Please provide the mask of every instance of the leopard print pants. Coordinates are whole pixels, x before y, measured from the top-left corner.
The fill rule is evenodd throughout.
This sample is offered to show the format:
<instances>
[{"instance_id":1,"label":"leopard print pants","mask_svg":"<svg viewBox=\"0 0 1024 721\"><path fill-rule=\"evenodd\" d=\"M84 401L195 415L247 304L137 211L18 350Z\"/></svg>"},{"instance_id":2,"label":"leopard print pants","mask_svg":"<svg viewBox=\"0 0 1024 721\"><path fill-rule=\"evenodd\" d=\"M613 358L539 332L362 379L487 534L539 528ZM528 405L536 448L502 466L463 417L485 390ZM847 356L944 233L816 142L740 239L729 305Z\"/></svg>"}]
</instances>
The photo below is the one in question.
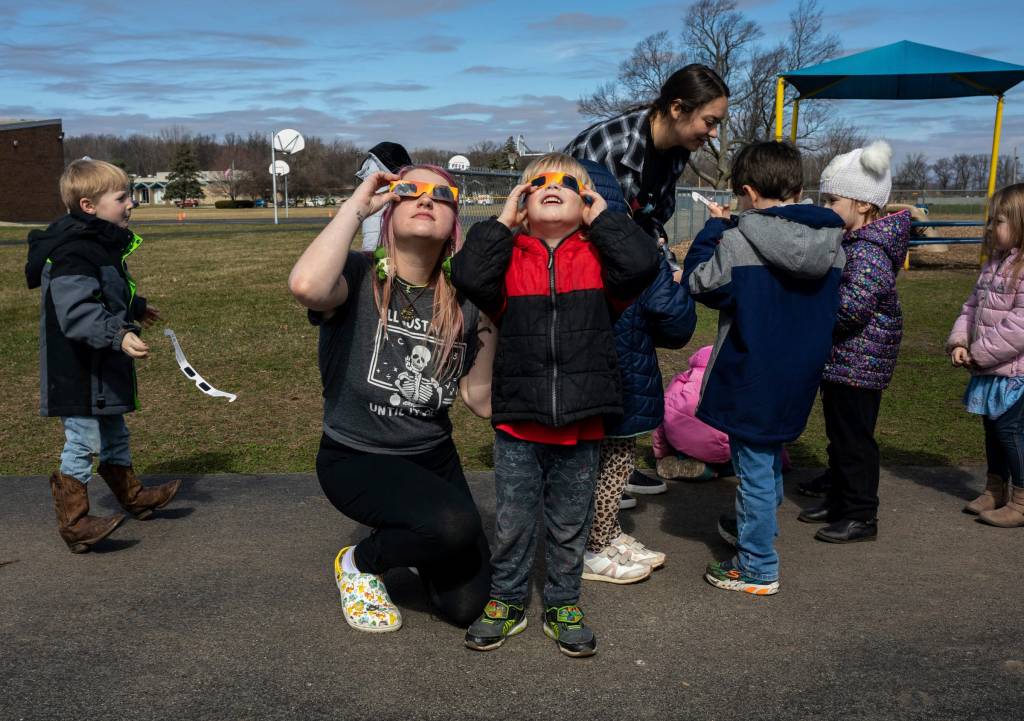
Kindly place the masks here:
<instances>
[{"instance_id":1,"label":"leopard print pants","mask_svg":"<svg viewBox=\"0 0 1024 721\"><path fill-rule=\"evenodd\" d=\"M600 553L614 539L622 533L618 518L619 510L619 502L625 486L635 467L636 437L627 438L605 438L601 444L599 473L594 496L595 511L586 547L591 553Z\"/></svg>"}]
</instances>

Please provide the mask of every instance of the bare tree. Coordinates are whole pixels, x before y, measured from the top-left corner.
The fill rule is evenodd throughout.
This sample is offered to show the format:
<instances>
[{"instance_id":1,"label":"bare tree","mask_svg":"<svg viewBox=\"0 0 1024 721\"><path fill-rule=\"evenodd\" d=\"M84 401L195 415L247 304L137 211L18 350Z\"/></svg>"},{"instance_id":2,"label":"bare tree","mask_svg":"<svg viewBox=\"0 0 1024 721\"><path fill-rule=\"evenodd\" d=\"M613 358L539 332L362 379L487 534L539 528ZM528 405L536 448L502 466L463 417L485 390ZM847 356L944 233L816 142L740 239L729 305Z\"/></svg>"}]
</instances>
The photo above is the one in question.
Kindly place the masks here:
<instances>
[{"instance_id":1,"label":"bare tree","mask_svg":"<svg viewBox=\"0 0 1024 721\"><path fill-rule=\"evenodd\" d=\"M931 169L939 188L943 190L948 189L954 178L955 173L953 163L951 159L947 157L941 157L931 165Z\"/></svg>"},{"instance_id":2,"label":"bare tree","mask_svg":"<svg viewBox=\"0 0 1024 721\"><path fill-rule=\"evenodd\" d=\"M773 136L774 122L775 77L782 72L833 57L840 51L838 36L823 31L823 12L817 0L802 0L790 15L790 33L786 41L766 48L757 44L763 33L758 24L745 16L734 0L698 0L687 8L678 45L665 31L644 38L620 65L617 80L600 85L594 93L581 99L577 107L582 114L592 117L610 117L632 106L650 102L671 73L688 62L699 62L714 68L731 88L729 117L719 126L719 139L691 158L690 168L704 181L721 188L727 183L732 148L740 144ZM829 121L830 105L820 102L802 110L801 138L808 139L823 132ZM790 89L786 102L792 102L796 92Z\"/></svg>"},{"instance_id":3,"label":"bare tree","mask_svg":"<svg viewBox=\"0 0 1024 721\"><path fill-rule=\"evenodd\" d=\"M913 153L906 156L893 179L895 185L904 189L921 189L926 186L929 172L929 166L923 153Z\"/></svg>"},{"instance_id":4,"label":"bare tree","mask_svg":"<svg viewBox=\"0 0 1024 721\"><path fill-rule=\"evenodd\" d=\"M821 174L830 161L838 155L847 153L856 148L865 146L868 138L854 125L845 121L837 121L830 124L821 135L816 151L803 154L805 183L807 187L817 187Z\"/></svg>"},{"instance_id":5,"label":"bare tree","mask_svg":"<svg viewBox=\"0 0 1024 721\"><path fill-rule=\"evenodd\" d=\"M974 177L974 163L971 155L961 153L953 156L951 160L953 170L954 186L958 189L965 190L969 189Z\"/></svg>"}]
</instances>

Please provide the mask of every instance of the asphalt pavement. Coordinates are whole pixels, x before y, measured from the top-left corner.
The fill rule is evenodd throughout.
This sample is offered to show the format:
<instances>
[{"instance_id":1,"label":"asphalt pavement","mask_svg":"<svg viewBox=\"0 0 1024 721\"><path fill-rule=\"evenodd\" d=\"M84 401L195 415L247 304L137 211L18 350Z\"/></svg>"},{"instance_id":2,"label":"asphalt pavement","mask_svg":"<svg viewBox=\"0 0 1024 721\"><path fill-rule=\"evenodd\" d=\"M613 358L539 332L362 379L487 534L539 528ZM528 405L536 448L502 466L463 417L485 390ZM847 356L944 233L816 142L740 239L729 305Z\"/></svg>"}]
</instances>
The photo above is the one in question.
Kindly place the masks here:
<instances>
[{"instance_id":1,"label":"asphalt pavement","mask_svg":"<svg viewBox=\"0 0 1024 721\"><path fill-rule=\"evenodd\" d=\"M787 497L780 511L781 591L766 599L715 589L701 579L706 562L730 555L716 532L717 516L731 507L734 485L729 480L670 482L668 494L641 498L638 509L622 513L626 530L668 556L667 565L632 587L584 581L582 604L599 640L596 657L567 659L541 631L540 574L535 574L528 629L496 651L481 654L462 647L463 631L432 616L416 577L404 569L390 571L385 582L404 613L404 628L393 634L365 634L350 629L342 617L331 566L335 551L366 533L329 506L312 475L216 475L187 477L178 498L150 521L129 520L90 554L71 555L58 537L46 478L0 477L0 719L584 719L1014 719L1024 717L1024 620L1022 616L1024 529L987 528L959 510L983 485L983 468L893 468L882 473L879 541L838 547L813 540L814 527L795 520L800 507L811 502L791 492L811 471L787 474ZM479 472L470 482L489 533L493 526L494 496L491 475ZM93 508L111 513L115 503L99 479L92 487Z\"/></svg>"}]
</instances>

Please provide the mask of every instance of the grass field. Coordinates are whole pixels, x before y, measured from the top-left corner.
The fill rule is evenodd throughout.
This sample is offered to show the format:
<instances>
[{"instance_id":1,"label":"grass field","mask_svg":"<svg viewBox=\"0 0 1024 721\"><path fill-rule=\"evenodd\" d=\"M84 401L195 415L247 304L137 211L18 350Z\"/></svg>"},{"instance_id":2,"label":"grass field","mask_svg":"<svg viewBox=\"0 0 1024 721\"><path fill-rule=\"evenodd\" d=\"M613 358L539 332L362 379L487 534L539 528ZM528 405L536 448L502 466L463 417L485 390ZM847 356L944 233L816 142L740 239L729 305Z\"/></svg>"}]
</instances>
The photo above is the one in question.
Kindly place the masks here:
<instances>
[{"instance_id":1,"label":"grass field","mask_svg":"<svg viewBox=\"0 0 1024 721\"><path fill-rule=\"evenodd\" d=\"M201 224L189 212L189 224L138 226L146 241L130 263L143 295L163 311L166 325L174 329L191 363L216 387L239 394L235 404L201 395L177 368L170 343L157 327L146 334L153 357L137 365L143 410L128 419L136 465L148 473L272 472L311 471L319 437L321 402L316 360L316 333L286 289L286 277L295 259L317 231L309 226L238 225ZM884 397L878 433L884 463L942 465L979 461L984 457L981 423L964 412L959 402L967 375L950 367L942 349L949 327L976 276L976 248L947 253L900 277L900 289L907 321L904 343L894 383ZM26 291L23 273L26 227L0 227L0 377L4 391L0 404L0 474L45 474L54 469L63 439L59 420L38 416L38 291ZM454 412L455 436L467 467L479 469L490 465L491 429L459 405ZM695 348L714 339L715 314L702 309L697 334L687 349L660 353L666 379L686 368L686 359ZM824 439L820 411L815 410L805 435L790 449L798 465L821 465L824 461ZM325 208L308 209L325 216Z\"/></svg>"}]
</instances>

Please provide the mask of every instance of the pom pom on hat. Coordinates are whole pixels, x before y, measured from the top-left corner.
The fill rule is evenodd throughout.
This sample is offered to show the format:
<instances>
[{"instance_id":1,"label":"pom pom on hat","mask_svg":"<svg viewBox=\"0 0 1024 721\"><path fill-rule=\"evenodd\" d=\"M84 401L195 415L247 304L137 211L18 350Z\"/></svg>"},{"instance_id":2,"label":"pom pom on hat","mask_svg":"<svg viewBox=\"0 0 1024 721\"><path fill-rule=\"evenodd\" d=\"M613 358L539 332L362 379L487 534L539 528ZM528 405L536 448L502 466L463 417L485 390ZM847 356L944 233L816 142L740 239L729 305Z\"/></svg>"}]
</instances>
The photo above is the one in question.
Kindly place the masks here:
<instances>
[{"instance_id":1,"label":"pom pom on hat","mask_svg":"<svg viewBox=\"0 0 1024 721\"><path fill-rule=\"evenodd\" d=\"M888 143L883 140L877 140L865 147L837 156L831 160L822 173L820 184L820 192L869 203L879 208L883 208L888 201L892 185L891 170L892 149Z\"/></svg>"}]
</instances>

